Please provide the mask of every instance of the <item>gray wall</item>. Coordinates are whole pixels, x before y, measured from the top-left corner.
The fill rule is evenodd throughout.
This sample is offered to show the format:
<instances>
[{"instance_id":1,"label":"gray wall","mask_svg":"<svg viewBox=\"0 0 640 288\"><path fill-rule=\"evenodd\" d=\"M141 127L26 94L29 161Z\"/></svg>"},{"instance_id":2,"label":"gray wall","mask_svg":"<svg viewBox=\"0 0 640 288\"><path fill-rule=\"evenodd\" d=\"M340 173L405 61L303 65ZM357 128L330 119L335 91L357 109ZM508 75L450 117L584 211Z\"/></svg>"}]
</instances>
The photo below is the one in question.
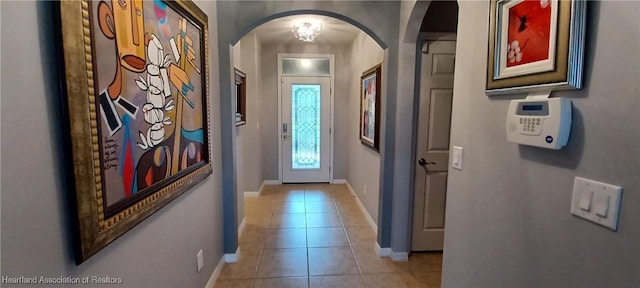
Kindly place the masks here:
<instances>
[{"instance_id":1,"label":"gray wall","mask_svg":"<svg viewBox=\"0 0 640 288\"><path fill-rule=\"evenodd\" d=\"M252 137L246 133L242 133L240 129L241 126L237 126L235 136L236 150L238 153L237 157L236 174L237 180L236 193L238 201L236 213L238 229L241 224L241 222L244 217L244 202L243 200L246 183L246 174L244 162L244 157L245 153L244 148L245 138ZM233 59L232 66L241 70L244 71L242 65L242 43L238 42L232 49ZM236 108L236 99L235 88L232 92L234 98L232 107Z\"/></svg>"},{"instance_id":2,"label":"gray wall","mask_svg":"<svg viewBox=\"0 0 640 288\"><path fill-rule=\"evenodd\" d=\"M258 128L260 116L260 103L262 99L259 89L260 76L258 67L260 46L255 34L251 33L246 36L234 46L232 50L233 56L233 66L246 74L246 118L246 124L240 126L236 126L236 140L235 142L237 154L236 172L237 182L237 199L239 199L236 213L239 227L244 216L244 203L242 200L244 196L244 192L254 192L258 191L263 181L262 170L262 147L260 133ZM232 107L236 106L234 98L234 101ZM233 92L235 98L235 89Z\"/></svg>"},{"instance_id":3,"label":"gray wall","mask_svg":"<svg viewBox=\"0 0 640 288\"><path fill-rule=\"evenodd\" d=\"M243 191L253 192L258 191L263 181L262 166L262 149L259 125L261 116L262 89L260 85L261 76L259 67L261 46L256 34L252 32L244 37L233 48L234 67L238 68L247 75L246 82L247 87L246 104L246 124L241 126L236 126L236 146L238 150L237 161L238 191L245 192Z\"/></svg>"},{"instance_id":4,"label":"gray wall","mask_svg":"<svg viewBox=\"0 0 640 288\"><path fill-rule=\"evenodd\" d=\"M384 50L372 39L363 32L359 32L354 39L350 48L349 65L344 68L349 70L347 78L349 83L348 120L345 124L348 129L347 139L348 149L348 172L347 181L356 193L372 218L377 224L378 220L379 188L380 154L362 145L359 138L360 132L359 128L360 120L360 83L362 73L368 69L384 61ZM384 87L387 75L382 74L382 86ZM381 93L381 97L387 96Z\"/></svg>"},{"instance_id":5,"label":"gray wall","mask_svg":"<svg viewBox=\"0 0 640 288\"><path fill-rule=\"evenodd\" d=\"M396 77L398 84L394 127L389 129L395 128L395 132L392 137L394 141L393 174L393 191L391 195L385 193L380 203L382 219L387 218L390 223L388 246L381 238L384 234L378 236L380 247L390 247L395 254L391 258L402 259L409 252L412 217L412 184L415 155L415 121L416 117L414 88L415 84L416 56L416 42L419 32L419 25L432 1L402 1L400 6L398 50L398 74L386 73L390 77ZM386 170L388 165L383 161L382 169ZM390 205L384 206L387 202L392 204Z\"/></svg>"},{"instance_id":6,"label":"gray wall","mask_svg":"<svg viewBox=\"0 0 640 288\"><path fill-rule=\"evenodd\" d=\"M244 139L243 147L244 159L245 182L244 191L258 191L264 179L262 168L262 162L263 146L261 143L260 130L261 106L263 102L260 69L259 65L261 52L261 47L256 35L252 33L243 38L243 43L241 51L241 65L242 69L247 75L247 96L246 100L247 124L239 127L237 130Z\"/></svg>"},{"instance_id":7,"label":"gray wall","mask_svg":"<svg viewBox=\"0 0 640 288\"><path fill-rule=\"evenodd\" d=\"M640 164L640 117L640 58L637 51L640 46L640 4L632 1L593 1L588 3L588 35L586 45L585 87L580 91L552 93L553 95L569 97L573 102L573 124L568 146L559 151L520 146L506 141L504 124L510 97L487 97L484 92L486 72L488 1L461 1L455 79L451 143L464 147L464 171L452 169L449 174L442 287L640 287L640 258L636 253L640 239L640 180L637 175ZM614 232L573 216L569 212L573 183L575 175L622 186L623 190L618 232Z\"/></svg>"},{"instance_id":8,"label":"gray wall","mask_svg":"<svg viewBox=\"0 0 640 288\"><path fill-rule=\"evenodd\" d=\"M58 77L55 65L53 25L51 3L41 2L1 2L2 69L1 152L3 157L1 165L1 223L2 227L1 264L2 276L75 276L102 276L123 277L123 287L203 287L222 256L222 220L219 109L211 109L213 165L214 174L183 195L166 206L79 266L75 266L72 253L70 220L68 198L73 184L64 182L64 159L62 141L61 113L59 108ZM217 67L217 53L216 6L214 2L203 1L197 3L209 16L210 37L209 50L211 67ZM218 107L218 70L211 69L211 107ZM204 251L205 268L197 274L195 255L201 247Z\"/></svg>"},{"instance_id":9,"label":"gray wall","mask_svg":"<svg viewBox=\"0 0 640 288\"><path fill-rule=\"evenodd\" d=\"M347 107L349 96L348 92L349 82L345 79L348 75L345 69L348 64L347 45L327 45L307 44L297 41L291 44L266 44L261 47L260 62L261 66L260 93L262 98L261 107L261 133L263 148L263 171L266 180L278 180L278 127L278 68L277 53L300 54L334 54L335 58L334 83L335 87L334 106L334 138L333 171L334 179L346 179L347 160L346 129L348 111Z\"/></svg>"}]
</instances>

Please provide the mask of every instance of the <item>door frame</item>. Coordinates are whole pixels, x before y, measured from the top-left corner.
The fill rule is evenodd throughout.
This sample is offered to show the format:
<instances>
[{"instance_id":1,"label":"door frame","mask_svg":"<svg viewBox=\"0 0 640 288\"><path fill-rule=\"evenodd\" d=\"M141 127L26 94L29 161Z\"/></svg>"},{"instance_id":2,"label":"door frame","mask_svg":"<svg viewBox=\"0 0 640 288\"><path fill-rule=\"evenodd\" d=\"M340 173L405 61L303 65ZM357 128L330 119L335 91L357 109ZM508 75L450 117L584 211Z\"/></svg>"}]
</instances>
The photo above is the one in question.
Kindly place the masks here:
<instances>
[{"instance_id":1,"label":"door frame","mask_svg":"<svg viewBox=\"0 0 640 288\"><path fill-rule=\"evenodd\" d=\"M414 93L413 104L412 139L411 155L412 167L409 177L410 199L412 205L409 205L408 210L411 221L410 229L408 229L408 236L407 240L409 253L412 253L413 220L414 222L413 211L413 202L415 199L415 178L417 158L418 127L420 98L421 76L422 69L421 67L424 43L426 41L435 41L439 40L446 41L457 41L457 33L441 32L420 32L416 44ZM446 202L445 200L445 212L446 210ZM448 138L452 138L450 134ZM447 185L447 190L449 186Z\"/></svg>"},{"instance_id":2,"label":"door frame","mask_svg":"<svg viewBox=\"0 0 640 288\"><path fill-rule=\"evenodd\" d=\"M335 72L334 65L335 58L334 54L310 54L288 53L277 53L277 64L278 76L277 80L278 96L278 119L277 128L278 150L278 180L279 184L283 184L283 165L282 160L283 156L282 133L282 76L282 62L283 58L328 58L330 61L330 117L329 122L330 127L329 144L329 160L329 183L333 183L334 179L333 175L334 153L334 117L334 95L333 90L335 86L334 79ZM299 77L310 76L308 75L285 75L288 76L295 76Z\"/></svg>"}]
</instances>

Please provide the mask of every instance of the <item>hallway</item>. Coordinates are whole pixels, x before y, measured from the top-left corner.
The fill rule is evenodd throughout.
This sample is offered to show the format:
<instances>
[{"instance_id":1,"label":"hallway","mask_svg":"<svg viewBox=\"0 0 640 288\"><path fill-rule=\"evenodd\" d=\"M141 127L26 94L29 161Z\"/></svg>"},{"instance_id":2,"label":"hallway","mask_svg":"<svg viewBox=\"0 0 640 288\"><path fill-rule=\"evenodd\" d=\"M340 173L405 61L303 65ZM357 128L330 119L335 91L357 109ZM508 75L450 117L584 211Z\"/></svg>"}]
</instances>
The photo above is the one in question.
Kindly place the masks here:
<instances>
[{"instance_id":1,"label":"hallway","mask_svg":"<svg viewBox=\"0 0 640 288\"><path fill-rule=\"evenodd\" d=\"M269 185L264 187L260 197L244 197L245 227L239 240L240 254L238 263L226 264L219 277L215 287L350 287L440 287L442 253L415 253L410 256L408 262L394 262L389 258L379 258L375 252L376 236L357 203L346 185L312 184Z\"/></svg>"}]
</instances>

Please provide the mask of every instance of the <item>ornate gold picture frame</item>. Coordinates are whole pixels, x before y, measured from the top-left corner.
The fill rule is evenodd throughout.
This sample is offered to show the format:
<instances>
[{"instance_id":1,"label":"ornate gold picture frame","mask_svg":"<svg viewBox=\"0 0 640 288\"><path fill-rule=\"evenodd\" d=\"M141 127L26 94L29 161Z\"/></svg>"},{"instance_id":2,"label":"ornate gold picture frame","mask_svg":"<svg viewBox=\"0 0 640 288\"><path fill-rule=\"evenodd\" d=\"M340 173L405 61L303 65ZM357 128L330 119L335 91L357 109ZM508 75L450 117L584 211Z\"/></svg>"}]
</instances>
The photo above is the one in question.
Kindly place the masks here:
<instances>
[{"instance_id":1,"label":"ornate gold picture frame","mask_svg":"<svg viewBox=\"0 0 640 288\"><path fill-rule=\"evenodd\" d=\"M209 116L208 17L191 1L174 1L106 0L102 1L63 1L59 3L59 23L62 40L61 53L64 59L61 64L66 80L63 84L66 93L65 104L69 125L69 160L72 164L75 192L73 201L76 217L76 264L81 263L165 205L204 179L212 173L211 162Z\"/></svg>"},{"instance_id":2,"label":"ornate gold picture frame","mask_svg":"<svg viewBox=\"0 0 640 288\"><path fill-rule=\"evenodd\" d=\"M489 48L486 91L488 95L497 95L555 90L578 89L582 88L582 81L586 17L586 0L491 0L489 31Z\"/></svg>"}]
</instances>

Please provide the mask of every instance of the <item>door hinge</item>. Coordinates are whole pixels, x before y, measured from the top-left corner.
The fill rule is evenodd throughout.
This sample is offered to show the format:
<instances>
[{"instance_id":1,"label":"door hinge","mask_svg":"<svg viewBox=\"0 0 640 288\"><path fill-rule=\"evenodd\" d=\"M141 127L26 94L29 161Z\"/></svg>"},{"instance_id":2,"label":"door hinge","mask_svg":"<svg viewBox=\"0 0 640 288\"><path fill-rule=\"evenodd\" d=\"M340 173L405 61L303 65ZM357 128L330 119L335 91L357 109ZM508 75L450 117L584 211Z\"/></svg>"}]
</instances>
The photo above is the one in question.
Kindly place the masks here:
<instances>
[{"instance_id":1,"label":"door hinge","mask_svg":"<svg viewBox=\"0 0 640 288\"><path fill-rule=\"evenodd\" d=\"M332 132L332 128L329 128L329 134L333 133Z\"/></svg>"},{"instance_id":2,"label":"door hinge","mask_svg":"<svg viewBox=\"0 0 640 288\"><path fill-rule=\"evenodd\" d=\"M329 166L329 172L331 172L331 166Z\"/></svg>"},{"instance_id":3,"label":"door hinge","mask_svg":"<svg viewBox=\"0 0 640 288\"><path fill-rule=\"evenodd\" d=\"M421 52L424 54L428 54L429 48L428 42L424 42L422 46Z\"/></svg>"}]
</instances>

